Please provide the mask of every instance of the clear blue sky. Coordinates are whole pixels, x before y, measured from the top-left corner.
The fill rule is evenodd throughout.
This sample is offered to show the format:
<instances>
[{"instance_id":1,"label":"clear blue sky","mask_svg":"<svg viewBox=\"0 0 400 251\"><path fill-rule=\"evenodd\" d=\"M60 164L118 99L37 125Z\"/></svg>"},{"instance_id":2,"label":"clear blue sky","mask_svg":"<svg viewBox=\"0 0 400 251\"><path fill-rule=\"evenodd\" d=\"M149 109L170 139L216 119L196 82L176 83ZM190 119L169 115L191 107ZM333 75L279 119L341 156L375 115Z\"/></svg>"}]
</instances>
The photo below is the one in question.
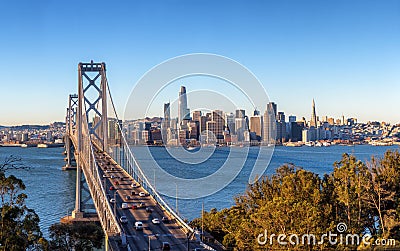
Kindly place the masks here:
<instances>
[{"instance_id":1,"label":"clear blue sky","mask_svg":"<svg viewBox=\"0 0 400 251\"><path fill-rule=\"evenodd\" d=\"M153 66L169 58L188 53L199 52L215 53L229 57L245 65L263 82L270 98L278 104L278 109L289 115L305 116L310 117L312 97L316 100L318 115L358 117L362 121L374 120L400 122L400 15L400 0L320 1L282 0L270 1L54 1L0 1L0 64L1 70L0 125L27 124L47 124L51 122L64 120L68 94L77 92L77 62L93 60L106 62L110 85L118 110L122 112L130 91L138 79Z\"/></svg>"}]
</instances>

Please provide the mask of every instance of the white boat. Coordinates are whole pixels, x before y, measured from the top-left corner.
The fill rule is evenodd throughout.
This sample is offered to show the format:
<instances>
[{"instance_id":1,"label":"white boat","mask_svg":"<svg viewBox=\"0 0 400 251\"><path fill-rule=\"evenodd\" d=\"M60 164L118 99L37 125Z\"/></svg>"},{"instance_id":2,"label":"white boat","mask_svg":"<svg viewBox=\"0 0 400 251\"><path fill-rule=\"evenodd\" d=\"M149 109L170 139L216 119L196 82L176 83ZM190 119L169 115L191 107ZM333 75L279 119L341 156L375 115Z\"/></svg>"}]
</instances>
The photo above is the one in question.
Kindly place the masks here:
<instances>
[{"instance_id":1,"label":"white boat","mask_svg":"<svg viewBox=\"0 0 400 251\"><path fill-rule=\"evenodd\" d=\"M40 148L46 148L49 146L46 144L38 144L37 147Z\"/></svg>"},{"instance_id":2,"label":"white boat","mask_svg":"<svg viewBox=\"0 0 400 251\"><path fill-rule=\"evenodd\" d=\"M22 144L21 147L23 148L27 148L29 146L26 144Z\"/></svg>"},{"instance_id":3,"label":"white boat","mask_svg":"<svg viewBox=\"0 0 400 251\"><path fill-rule=\"evenodd\" d=\"M314 146L313 142L305 142L305 144L304 145L312 147L310 146Z\"/></svg>"}]
</instances>

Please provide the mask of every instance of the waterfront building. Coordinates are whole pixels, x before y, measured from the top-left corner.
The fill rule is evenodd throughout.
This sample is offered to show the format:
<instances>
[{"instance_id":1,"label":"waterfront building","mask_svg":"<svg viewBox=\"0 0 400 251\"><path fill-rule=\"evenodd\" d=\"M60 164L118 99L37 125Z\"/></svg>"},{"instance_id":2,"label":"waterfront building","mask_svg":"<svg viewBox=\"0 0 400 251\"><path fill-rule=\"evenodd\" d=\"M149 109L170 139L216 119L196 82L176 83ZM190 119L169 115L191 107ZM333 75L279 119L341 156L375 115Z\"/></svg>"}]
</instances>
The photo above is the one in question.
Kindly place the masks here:
<instances>
[{"instance_id":1,"label":"waterfront building","mask_svg":"<svg viewBox=\"0 0 400 251\"><path fill-rule=\"evenodd\" d=\"M302 134L302 140L304 143L314 141L318 140L317 139L317 129L314 127L309 127L311 128L307 128L303 129Z\"/></svg>"},{"instance_id":2,"label":"waterfront building","mask_svg":"<svg viewBox=\"0 0 400 251\"><path fill-rule=\"evenodd\" d=\"M141 140L142 144L147 144L150 139L150 137L149 130L144 130L140 133L142 133Z\"/></svg>"},{"instance_id":3,"label":"waterfront building","mask_svg":"<svg viewBox=\"0 0 400 251\"><path fill-rule=\"evenodd\" d=\"M261 141L262 123L261 116L257 115L250 117L250 133L252 133L254 134L253 138L250 134L250 139L253 140Z\"/></svg>"}]
</instances>

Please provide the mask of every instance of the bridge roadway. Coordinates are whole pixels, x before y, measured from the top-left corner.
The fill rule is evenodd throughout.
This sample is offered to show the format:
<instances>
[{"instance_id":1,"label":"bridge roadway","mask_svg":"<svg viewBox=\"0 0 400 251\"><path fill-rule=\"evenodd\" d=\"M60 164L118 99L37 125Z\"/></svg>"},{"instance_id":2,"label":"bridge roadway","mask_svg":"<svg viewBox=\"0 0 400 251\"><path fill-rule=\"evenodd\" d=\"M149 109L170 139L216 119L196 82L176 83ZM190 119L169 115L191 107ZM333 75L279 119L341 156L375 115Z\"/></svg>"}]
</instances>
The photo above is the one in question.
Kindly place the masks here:
<instances>
[{"instance_id":1,"label":"bridge roadway","mask_svg":"<svg viewBox=\"0 0 400 251\"><path fill-rule=\"evenodd\" d=\"M138 184L115 162L105 153L101 151L95 151L95 158L98 165L107 191L107 195L109 200L116 198L115 202L111 203L112 207L116 207L116 212L118 221L123 214L127 217L129 223L120 224L127 237L127 241L132 250L162 250L162 243L167 241L170 245L172 250L194 250L196 248L201 248L200 244L193 241L189 241L189 249L187 246L187 236L180 225L177 224L175 220L171 218L151 196L139 197L139 192L148 193L141 186L133 189L132 184ZM122 209L122 203L126 203L130 206L144 203L144 206L135 209L131 208L126 209ZM137 230L133 227L136 221L143 221L143 230ZM154 225L151 220L157 217L161 222L159 225ZM163 217L169 218L169 222L162 222ZM146 208L150 208L151 212L147 212ZM115 190L109 190L112 186ZM136 195L131 195L133 191Z\"/></svg>"}]
</instances>

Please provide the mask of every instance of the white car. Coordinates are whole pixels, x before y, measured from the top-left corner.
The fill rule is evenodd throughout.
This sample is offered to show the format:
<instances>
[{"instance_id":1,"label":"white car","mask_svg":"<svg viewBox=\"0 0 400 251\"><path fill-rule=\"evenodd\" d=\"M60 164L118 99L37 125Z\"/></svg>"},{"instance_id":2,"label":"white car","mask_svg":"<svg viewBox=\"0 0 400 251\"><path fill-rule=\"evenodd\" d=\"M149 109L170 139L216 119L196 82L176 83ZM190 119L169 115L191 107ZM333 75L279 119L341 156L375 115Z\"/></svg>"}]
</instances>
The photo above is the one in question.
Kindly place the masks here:
<instances>
[{"instance_id":1,"label":"white car","mask_svg":"<svg viewBox=\"0 0 400 251\"><path fill-rule=\"evenodd\" d=\"M160 224L160 220L158 218L154 218L153 220L152 218L152 223L157 225Z\"/></svg>"},{"instance_id":2,"label":"white car","mask_svg":"<svg viewBox=\"0 0 400 251\"><path fill-rule=\"evenodd\" d=\"M135 229L138 230L142 230L143 228L143 223L141 221L137 221L136 223L135 221Z\"/></svg>"},{"instance_id":3,"label":"white car","mask_svg":"<svg viewBox=\"0 0 400 251\"><path fill-rule=\"evenodd\" d=\"M131 186L132 188L136 188L140 187L140 184L138 183L132 183Z\"/></svg>"},{"instance_id":4,"label":"white car","mask_svg":"<svg viewBox=\"0 0 400 251\"><path fill-rule=\"evenodd\" d=\"M121 208L124 209L128 209L129 207L128 203L122 203Z\"/></svg>"},{"instance_id":5,"label":"white car","mask_svg":"<svg viewBox=\"0 0 400 251\"><path fill-rule=\"evenodd\" d=\"M141 197L145 197L148 195L144 192L140 192L139 195Z\"/></svg>"},{"instance_id":6,"label":"white car","mask_svg":"<svg viewBox=\"0 0 400 251\"><path fill-rule=\"evenodd\" d=\"M107 175L105 174L103 174L103 178L107 178Z\"/></svg>"},{"instance_id":7,"label":"white car","mask_svg":"<svg viewBox=\"0 0 400 251\"><path fill-rule=\"evenodd\" d=\"M124 224L128 222L128 220L126 216L121 216L120 218L120 222Z\"/></svg>"},{"instance_id":8,"label":"white car","mask_svg":"<svg viewBox=\"0 0 400 251\"><path fill-rule=\"evenodd\" d=\"M110 178L112 179L117 178L115 176L111 175Z\"/></svg>"},{"instance_id":9,"label":"white car","mask_svg":"<svg viewBox=\"0 0 400 251\"><path fill-rule=\"evenodd\" d=\"M117 201L113 198L111 198L110 201L111 203L115 203Z\"/></svg>"}]
</instances>

